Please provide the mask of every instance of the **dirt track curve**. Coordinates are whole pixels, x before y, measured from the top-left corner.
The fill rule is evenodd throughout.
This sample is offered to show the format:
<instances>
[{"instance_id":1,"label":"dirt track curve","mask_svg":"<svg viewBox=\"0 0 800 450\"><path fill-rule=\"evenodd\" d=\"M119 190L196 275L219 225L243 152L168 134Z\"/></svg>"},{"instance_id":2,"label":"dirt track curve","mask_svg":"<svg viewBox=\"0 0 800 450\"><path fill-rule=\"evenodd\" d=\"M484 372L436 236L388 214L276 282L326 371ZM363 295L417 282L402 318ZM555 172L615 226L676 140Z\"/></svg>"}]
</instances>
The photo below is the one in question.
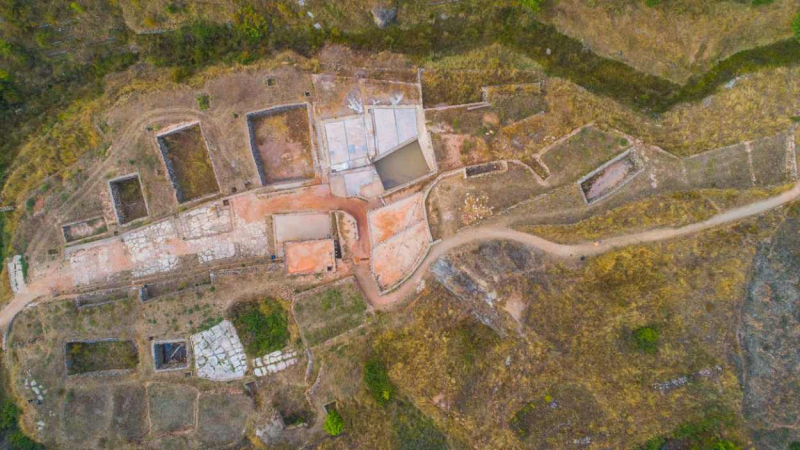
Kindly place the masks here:
<instances>
[{"instance_id":1,"label":"dirt track curve","mask_svg":"<svg viewBox=\"0 0 800 450\"><path fill-rule=\"evenodd\" d=\"M371 304L378 309L388 309L410 295L416 288L432 262L453 249L469 243L497 239L518 242L532 247L556 257L569 259L601 254L613 249L631 245L655 242L693 234L718 226L763 213L797 199L800 195L800 182L797 182L791 189L772 197L721 213L703 221L677 228L663 228L611 238L598 243L592 242L570 245L558 244L534 235L513 230L502 224L485 225L466 229L456 235L436 243L411 276L401 286L389 293L381 295L367 264L356 266L354 273ZM36 298L46 293L48 287L40 286L18 294L0 313L0 328L5 336L5 328L19 311ZM366 219L359 216L359 222ZM360 232L363 226L359 223Z\"/></svg>"}]
</instances>

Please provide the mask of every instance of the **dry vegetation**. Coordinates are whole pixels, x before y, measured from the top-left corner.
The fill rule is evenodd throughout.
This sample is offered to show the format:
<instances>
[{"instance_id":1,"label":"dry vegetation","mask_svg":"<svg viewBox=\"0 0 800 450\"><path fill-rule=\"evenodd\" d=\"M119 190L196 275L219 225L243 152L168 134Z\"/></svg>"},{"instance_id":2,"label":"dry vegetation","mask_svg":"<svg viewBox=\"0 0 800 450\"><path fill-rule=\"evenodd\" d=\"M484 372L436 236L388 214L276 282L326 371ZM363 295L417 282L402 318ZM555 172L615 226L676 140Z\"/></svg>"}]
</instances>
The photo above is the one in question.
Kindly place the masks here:
<instances>
[{"instance_id":1,"label":"dry vegetation","mask_svg":"<svg viewBox=\"0 0 800 450\"><path fill-rule=\"evenodd\" d=\"M206 142L199 125L190 128L159 137L159 141L164 148L165 158L169 160L174 170L175 181L181 193L180 202L188 201L208 195L219 191L219 187L209 154Z\"/></svg>"},{"instance_id":2,"label":"dry vegetation","mask_svg":"<svg viewBox=\"0 0 800 450\"><path fill-rule=\"evenodd\" d=\"M729 1L681 0L665 1L653 7L647 6L645 1L633 0L606 0L602 1L562 0L545 9L541 17L564 33L583 42L598 54L621 61L641 71L663 77L682 84L692 76L705 72L716 62L739 51L789 38L791 34L789 25L797 7L796 1L778 0L769 5L754 7L747 2Z\"/></svg>"},{"instance_id":3,"label":"dry vegetation","mask_svg":"<svg viewBox=\"0 0 800 450\"><path fill-rule=\"evenodd\" d=\"M573 243L597 240L658 227L676 227L700 221L709 218L718 212L714 204L698 192L680 192L649 198L598 214L574 224L558 225L520 225L517 229L560 243Z\"/></svg>"},{"instance_id":4,"label":"dry vegetation","mask_svg":"<svg viewBox=\"0 0 800 450\"><path fill-rule=\"evenodd\" d=\"M754 188L745 190L725 189L705 189L669 193L636 201L611 209L601 206L599 211L584 219L573 223L551 223L530 225L525 223L538 220L534 218L517 218L515 228L558 243L571 244L606 239L616 236L639 232L662 227L679 227L707 219L726 210L747 204L773 196L791 187L791 185L785 185L767 189Z\"/></svg>"},{"instance_id":5,"label":"dry vegetation","mask_svg":"<svg viewBox=\"0 0 800 450\"><path fill-rule=\"evenodd\" d=\"M504 277L502 285L492 285L501 298L522 297L527 307L521 333L501 339L468 315L460 301L435 286L425 292L410 311L412 318L405 326L383 332L374 342L374 350L385 356L392 381L448 435L485 448L523 448L546 441L557 447L573 439L592 438L590 448L631 448L654 436L668 434L682 423L699 422L713 410L738 411L741 395L735 368L727 363L730 351L736 351L734 326L757 241L773 230L778 218L772 217L660 245L627 248L596 257L577 268L548 263L543 271L518 277ZM661 336L655 353L640 353L628 342L629 331L646 324L657 324ZM718 374L663 393L652 386L717 365L723 368ZM552 435L530 424L521 433L519 420L556 424L568 418L570 427ZM734 426L721 431L727 438L743 443L748 439ZM532 403L544 416L520 416L518 412ZM560 416L549 415L547 405L557 401ZM467 251L461 258L477 258ZM374 438L374 432L358 431ZM362 407L352 406L357 414Z\"/></svg>"}]
</instances>

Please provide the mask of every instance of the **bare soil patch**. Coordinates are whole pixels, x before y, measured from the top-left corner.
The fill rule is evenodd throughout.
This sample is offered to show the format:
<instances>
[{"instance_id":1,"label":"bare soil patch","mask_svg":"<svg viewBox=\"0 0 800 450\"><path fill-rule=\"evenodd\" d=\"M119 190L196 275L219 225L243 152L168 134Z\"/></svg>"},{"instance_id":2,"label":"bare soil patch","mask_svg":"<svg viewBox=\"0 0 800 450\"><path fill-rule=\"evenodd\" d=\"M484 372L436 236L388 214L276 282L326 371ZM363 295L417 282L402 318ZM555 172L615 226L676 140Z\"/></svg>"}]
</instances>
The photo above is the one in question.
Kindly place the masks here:
<instances>
[{"instance_id":1,"label":"bare soil patch","mask_svg":"<svg viewBox=\"0 0 800 450\"><path fill-rule=\"evenodd\" d=\"M75 390L69 395L64 405L62 420L65 441L75 446L94 447L98 438L102 437L109 419L111 399L107 389L95 388L96 389Z\"/></svg>"},{"instance_id":2,"label":"bare soil patch","mask_svg":"<svg viewBox=\"0 0 800 450\"><path fill-rule=\"evenodd\" d=\"M219 393L201 395L199 400L198 409L198 422L197 437L205 446L215 448L236 443L244 437L245 426L248 416L253 410L253 401L243 394Z\"/></svg>"},{"instance_id":3,"label":"bare soil patch","mask_svg":"<svg viewBox=\"0 0 800 450\"><path fill-rule=\"evenodd\" d=\"M158 435L194 429L195 425L195 414L197 390L185 385L158 383L149 385L147 389L148 401L153 434Z\"/></svg>"},{"instance_id":4,"label":"bare soil patch","mask_svg":"<svg viewBox=\"0 0 800 450\"><path fill-rule=\"evenodd\" d=\"M121 385L114 388L112 396L113 412L111 426L111 430L114 436L126 443L133 443L138 442L145 437L149 431L149 427L147 423L147 397L145 388L140 385Z\"/></svg>"},{"instance_id":5,"label":"bare soil patch","mask_svg":"<svg viewBox=\"0 0 800 450\"><path fill-rule=\"evenodd\" d=\"M464 179L460 174L444 178L431 190L426 203L428 218L433 238L437 239L453 235L460 229L492 216L507 208L545 191L544 187L538 184L530 172L519 164L508 164L508 171Z\"/></svg>"},{"instance_id":6,"label":"bare soil patch","mask_svg":"<svg viewBox=\"0 0 800 450\"><path fill-rule=\"evenodd\" d=\"M247 118L250 135L252 151L264 185L282 182L314 178L314 167L307 106L302 104L276 108L256 113L248 114Z\"/></svg>"}]
</instances>

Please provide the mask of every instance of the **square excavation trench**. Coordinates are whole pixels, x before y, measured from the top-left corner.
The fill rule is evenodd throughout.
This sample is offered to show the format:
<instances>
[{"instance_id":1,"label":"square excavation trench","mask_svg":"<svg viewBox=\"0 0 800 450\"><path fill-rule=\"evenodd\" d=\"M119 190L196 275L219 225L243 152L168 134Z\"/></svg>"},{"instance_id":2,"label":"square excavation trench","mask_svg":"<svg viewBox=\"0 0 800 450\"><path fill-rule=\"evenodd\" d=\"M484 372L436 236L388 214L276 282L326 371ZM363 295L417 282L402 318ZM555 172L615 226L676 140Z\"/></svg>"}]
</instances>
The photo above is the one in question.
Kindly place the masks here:
<instances>
[{"instance_id":1,"label":"square excavation trench","mask_svg":"<svg viewBox=\"0 0 800 450\"><path fill-rule=\"evenodd\" d=\"M315 175L311 139L309 111L306 104L295 104L272 108L247 114L247 122L251 149L261 182L264 186L281 183L313 179Z\"/></svg>"},{"instance_id":2,"label":"square excavation trench","mask_svg":"<svg viewBox=\"0 0 800 450\"><path fill-rule=\"evenodd\" d=\"M415 140L375 161L374 166L386 191L402 186L426 175L431 171L425 158L418 140Z\"/></svg>"},{"instance_id":3,"label":"square excavation trench","mask_svg":"<svg viewBox=\"0 0 800 450\"><path fill-rule=\"evenodd\" d=\"M138 364L138 352L135 342L130 340L102 339L103 340L67 342L65 346L67 375L76 375L101 372L135 369Z\"/></svg>"},{"instance_id":4,"label":"square excavation trench","mask_svg":"<svg viewBox=\"0 0 800 450\"><path fill-rule=\"evenodd\" d=\"M143 194L140 180L138 174L131 174L109 181L109 187L117 220L120 225L126 224L138 219L148 216L148 208Z\"/></svg>"},{"instance_id":5,"label":"square excavation trench","mask_svg":"<svg viewBox=\"0 0 800 450\"><path fill-rule=\"evenodd\" d=\"M152 348L154 364L155 371L165 371L180 370L188 368L188 348L186 340L175 340L171 341L160 341L154 342Z\"/></svg>"},{"instance_id":6,"label":"square excavation trench","mask_svg":"<svg viewBox=\"0 0 800 450\"><path fill-rule=\"evenodd\" d=\"M206 141L199 123L193 123L157 136L157 140L161 154L167 170L167 175L175 189L177 201L183 203L213 194L218 193L220 190Z\"/></svg>"}]
</instances>

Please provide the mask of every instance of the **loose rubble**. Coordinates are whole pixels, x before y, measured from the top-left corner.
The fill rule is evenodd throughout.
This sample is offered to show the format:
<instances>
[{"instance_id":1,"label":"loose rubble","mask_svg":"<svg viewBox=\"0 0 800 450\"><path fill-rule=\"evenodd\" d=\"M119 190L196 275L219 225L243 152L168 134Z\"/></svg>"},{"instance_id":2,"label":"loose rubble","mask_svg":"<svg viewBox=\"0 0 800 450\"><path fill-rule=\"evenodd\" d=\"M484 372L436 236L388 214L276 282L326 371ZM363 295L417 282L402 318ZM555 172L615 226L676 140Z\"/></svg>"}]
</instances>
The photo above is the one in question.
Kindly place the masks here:
<instances>
[{"instance_id":1,"label":"loose rubble","mask_svg":"<svg viewBox=\"0 0 800 450\"><path fill-rule=\"evenodd\" d=\"M8 266L9 279L13 293L17 293L26 289L27 289L26 283L24 277L23 264L21 255L16 255L8 260Z\"/></svg>"},{"instance_id":2,"label":"loose rubble","mask_svg":"<svg viewBox=\"0 0 800 450\"><path fill-rule=\"evenodd\" d=\"M297 354L295 351L291 351L284 353L280 351L276 351L262 357L253 359L254 373L256 377L262 377L268 374L273 374L281 371L297 363Z\"/></svg>"},{"instance_id":3,"label":"loose rubble","mask_svg":"<svg viewBox=\"0 0 800 450\"><path fill-rule=\"evenodd\" d=\"M25 379L24 384L25 388L31 391L34 395L36 401L39 405L44 401L47 390L44 386L40 384L35 380L31 380Z\"/></svg>"}]
</instances>

